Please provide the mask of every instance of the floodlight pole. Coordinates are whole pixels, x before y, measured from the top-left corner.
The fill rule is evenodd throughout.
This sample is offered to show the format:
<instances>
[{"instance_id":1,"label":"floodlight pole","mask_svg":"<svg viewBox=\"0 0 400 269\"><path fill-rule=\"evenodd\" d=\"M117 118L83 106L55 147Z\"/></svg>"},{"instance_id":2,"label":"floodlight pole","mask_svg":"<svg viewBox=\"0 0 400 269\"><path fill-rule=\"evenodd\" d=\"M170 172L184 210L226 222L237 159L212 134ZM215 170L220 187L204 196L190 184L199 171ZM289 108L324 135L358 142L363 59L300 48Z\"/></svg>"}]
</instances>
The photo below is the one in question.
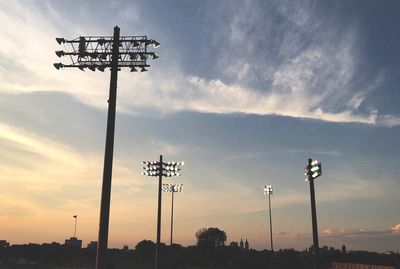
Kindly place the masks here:
<instances>
[{"instance_id":1,"label":"floodlight pole","mask_svg":"<svg viewBox=\"0 0 400 269\"><path fill-rule=\"evenodd\" d=\"M310 190L311 208L312 220L313 240L313 253L314 251L313 268L315 269L319 269L318 256L319 247L318 238L317 218L316 213L315 193L314 186L314 179L311 174L308 175L308 179L310 186ZM308 159L308 167L311 167L312 159Z\"/></svg>"},{"instance_id":2,"label":"floodlight pole","mask_svg":"<svg viewBox=\"0 0 400 269\"><path fill-rule=\"evenodd\" d=\"M100 218L98 241L96 263L96 269L107 269L107 252L108 238L109 222L110 202L111 190L112 172L113 156L114 140L115 124L116 102L118 67L119 45L120 28L117 26L114 28L112 54L110 84L108 104L107 131L106 136L105 155L104 160L103 177L101 201Z\"/></svg>"},{"instance_id":3,"label":"floodlight pole","mask_svg":"<svg viewBox=\"0 0 400 269\"><path fill-rule=\"evenodd\" d=\"M159 260L161 233L161 215L162 191L163 187L162 180L163 176L165 177L180 176L180 166L184 164L183 162L171 162L173 163L168 162L164 163L162 154L161 154L159 161L143 161L144 166L143 168L145 172L141 174L154 177L159 176L158 197L157 222L157 239L156 246L155 265L155 269L159 269Z\"/></svg>"},{"instance_id":4,"label":"floodlight pole","mask_svg":"<svg viewBox=\"0 0 400 269\"><path fill-rule=\"evenodd\" d=\"M269 192L268 196L269 204L269 213L270 229L270 235L271 247L271 251L274 252L273 246L273 242L272 227L272 221L271 206L271 197L270 199L271 194Z\"/></svg>"},{"instance_id":5,"label":"floodlight pole","mask_svg":"<svg viewBox=\"0 0 400 269\"><path fill-rule=\"evenodd\" d=\"M112 173L116 107L117 83L118 71L122 68L128 67L133 72L137 72L137 67L141 68L141 72L146 72L148 67L147 60L150 55L154 59L160 58L154 51L148 51L147 46L153 44L155 49L161 44L153 39L148 39L147 36L120 36L120 28L116 26L112 37L108 36L82 36L71 40L67 40L63 38L56 38L57 43L69 45L70 51L57 51L55 52L58 57L66 56L70 58L71 64L54 63L54 66L57 70L65 68L78 68L83 71L86 68L93 71L97 70L104 72L106 68L110 68L111 72L108 105L107 126L105 150L101 199L99 229L96 262L96 269L109 269L107 254L108 237L110 204Z\"/></svg>"},{"instance_id":6,"label":"floodlight pole","mask_svg":"<svg viewBox=\"0 0 400 269\"><path fill-rule=\"evenodd\" d=\"M171 213L171 224L170 239L170 245L172 248L173 234L173 220L174 204L174 195L175 191L173 189L172 194L172 198Z\"/></svg>"},{"instance_id":7,"label":"floodlight pole","mask_svg":"<svg viewBox=\"0 0 400 269\"><path fill-rule=\"evenodd\" d=\"M172 190L172 196L171 213L171 223L170 240L170 269L172 269L173 259L173 249L172 251L173 243L173 221L174 203L174 199L175 187L173 187Z\"/></svg>"},{"instance_id":8,"label":"floodlight pole","mask_svg":"<svg viewBox=\"0 0 400 269\"><path fill-rule=\"evenodd\" d=\"M160 244L161 228L161 212L162 192L162 187L163 163L163 157L164 156L160 155L159 164L159 178L158 197L158 204L157 223L157 237L156 250L155 265L155 269L158 269L159 259L159 248Z\"/></svg>"}]
</instances>

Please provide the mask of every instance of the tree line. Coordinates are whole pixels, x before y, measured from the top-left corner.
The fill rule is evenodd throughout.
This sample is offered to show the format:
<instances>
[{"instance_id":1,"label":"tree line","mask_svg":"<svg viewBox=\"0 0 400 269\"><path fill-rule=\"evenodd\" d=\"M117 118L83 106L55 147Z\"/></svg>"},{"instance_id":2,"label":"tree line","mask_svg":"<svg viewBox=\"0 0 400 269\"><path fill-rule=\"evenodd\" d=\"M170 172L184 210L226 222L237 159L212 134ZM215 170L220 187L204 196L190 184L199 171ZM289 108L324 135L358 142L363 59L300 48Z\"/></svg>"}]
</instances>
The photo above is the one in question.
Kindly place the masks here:
<instances>
[{"instance_id":1,"label":"tree line","mask_svg":"<svg viewBox=\"0 0 400 269\"><path fill-rule=\"evenodd\" d=\"M161 269L190 269L194 268L237 269L249 268L254 269L295 269L307 269L312 268L312 254L309 250L299 251L292 249L283 249L273 252L265 250L259 251L252 249L247 250L238 246L237 242L226 245L227 236L225 232L217 228L201 228L196 234L197 242L195 246L184 247L178 244L167 246L162 242L159 249ZM5 248L0 248L0 268L38 268L42 269L53 268L94 268L95 262L96 250L87 248L81 249L56 243L39 245L37 244L15 245ZM400 253L383 254L361 251L346 252L345 248L339 249L331 248L324 246L320 251L321 269L327 268L332 261L370 264L393 265L400 269ZM108 254L111 261L110 269L117 269L134 268L141 269L154 268L155 242L148 240L142 240L136 245L134 250L109 249Z\"/></svg>"}]
</instances>

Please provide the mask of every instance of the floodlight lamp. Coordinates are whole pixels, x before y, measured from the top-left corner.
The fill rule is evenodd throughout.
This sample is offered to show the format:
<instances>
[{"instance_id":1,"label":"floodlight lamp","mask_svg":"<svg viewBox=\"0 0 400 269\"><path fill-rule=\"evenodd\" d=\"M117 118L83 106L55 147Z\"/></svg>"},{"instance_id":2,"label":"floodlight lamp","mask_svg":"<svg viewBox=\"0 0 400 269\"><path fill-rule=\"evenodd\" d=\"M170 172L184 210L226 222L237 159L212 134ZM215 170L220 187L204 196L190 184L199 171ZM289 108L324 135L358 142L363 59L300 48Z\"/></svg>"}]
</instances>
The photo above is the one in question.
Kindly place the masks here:
<instances>
[{"instance_id":1,"label":"floodlight lamp","mask_svg":"<svg viewBox=\"0 0 400 269\"><path fill-rule=\"evenodd\" d=\"M319 163L318 160L313 160L311 163L311 165L317 165Z\"/></svg>"},{"instance_id":2,"label":"floodlight lamp","mask_svg":"<svg viewBox=\"0 0 400 269\"><path fill-rule=\"evenodd\" d=\"M57 43L60 45L63 43L65 43L65 39L63 38L56 38Z\"/></svg>"},{"instance_id":3,"label":"floodlight lamp","mask_svg":"<svg viewBox=\"0 0 400 269\"><path fill-rule=\"evenodd\" d=\"M311 168L311 172L314 172L319 170L321 169L317 166L314 166Z\"/></svg>"},{"instance_id":4,"label":"floodlight lamp","mask_svg":"<svg viewBox=\"0 0 400 269\"><path fill-rule=\"evenodd\" d=\"M106 71L105 70L105 67L103 66L98 66L97 69L102 72Z\"/></svg>"},{"instance_id":5,"label":"floodlight lamp","mask_svg":"<svg viewBox=\"0 0 400 269\"><path fill-rule=\"evenodd\" d=\"M89 66L88 68L92 71L95 72L93 71L97 71L96 70L95 66Z\"/></svg>"},{"instance_id":6,"label":"floodlight lamp","mask_svg":"<svg viewBox=\"0 0 400 269\"><path fill-rule=\"evenodd\" d=\"M160 57L155 53L152 54L153 59L156 59Z\"/></svg>"},{"instance_id":7,"label":"floodlight lamp","mask_svg":"<svg viewBox=\"0 0 400 269\"><path fill-rule=\"evenodd\" d=\"M182 165L183 167L184 163L183 161L179 163L181 164L179 165Z\"/></svg>"},{"instance_id":8,"label":"floodlight lamp","mask_svg":"<svg viewBox=\"0 0 400 269\"><path fill-rule=\"evenodd\" d=\"M53 63L54 67L58 70L63 67L63 64L61 63L54 63L54 65Z\"/></svg>"},{"instance_id":9,"label":"floodlight lamp","mask_svg":"<svg viewBox=\"0 0 400 269\"><path fill-rule=\"evenodd\" d=\"M65 55L65 52L63 51L55 51L55 54L59 57L61 57Z\"/></svg>"},{"instance_id":10,"label":"floodlight lamp","mask_svg":"<svg viewBox=\"0 0 400 269\"><path fill-rule=\"evenodd\" d=\"M155 40L152 40L151 44L152 43L154 47L154 48L158 48L160 45L160 43Z\"/></svg>"},{"instance_id":11,"label":"floodlight lamp","mask_svg":"<svg viewBox=\"0 0 400 269\"><path fill-rule=\"evenodd\" d=\"M146 60L146 55L142 53L140 55L140 59L144 61Z\"/></svg>"},{"instance_id":12,"label":"floodlight lamp","mask_svg":"<svg viewBox=\"0 0 400 269\"><path fill-rule=\"evenodd\" d=\"M138 42L135 40L132 42L134 47L135 47L139 46L139 42Z\"/></svg>"},{"instance_id":13,"label":"floodlight lamp","mask_svg":"<svg viewBox=\"0 0 400 269\"><path fill-rule=\"evenodd\" d=\"M91 58L97 58L99 56L98 52L94 52L90 54Z\"/></svg>"},{"instance_id":14,"label":"floodlight lamp","mask_svg":"<svg viewBox=\"0 0 400 269\"><path fill-rule=\"evenodd\" d=\"M141 72L147 72L149 70L145 69L145 67L142 67L141 70Z\"/></svg>"},{"instance_id":15,"label":"floodlight lamp","mask_svg":"<svg viewBox=\"0 0 400 269\"><path fill-rule=\"evenodd\" d=\"M137 69L133 66L132 65L130 72L137 72Z\"/></svg>"},{"instance_id":16,"label":"floodlight lamp","mask_svg":"<svg viewBox=\"0 0 400 269\"><path fill-rule=\"evenodd\" d=\"M82 71L86 71L84 70L85 66L81 66L77 67Z\"/></svg>"},{"instance_id":17,"label":"floodlight lamp","mask_svg":"<svg viewBox=\"0 0 400 269\"><path fill-rule=\"evenodd\" d=\"M103 46L106 42L104 38L101 38L97 40L98 44L101 46Z\"/></svg>"}]
</instances>

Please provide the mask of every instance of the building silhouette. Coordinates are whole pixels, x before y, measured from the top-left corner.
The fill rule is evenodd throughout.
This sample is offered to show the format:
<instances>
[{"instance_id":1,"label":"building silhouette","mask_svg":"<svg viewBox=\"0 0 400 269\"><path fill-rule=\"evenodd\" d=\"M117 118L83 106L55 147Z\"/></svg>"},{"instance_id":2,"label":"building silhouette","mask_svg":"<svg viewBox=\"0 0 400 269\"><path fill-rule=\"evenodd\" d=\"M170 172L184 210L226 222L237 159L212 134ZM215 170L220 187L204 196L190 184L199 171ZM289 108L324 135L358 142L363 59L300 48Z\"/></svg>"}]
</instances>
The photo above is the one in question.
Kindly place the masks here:
<instances>
[{"instance_id":1,"label":"building silhouette","mask_svg":"<svg viewBox=\"0 0 400 269\"><path fill-rule=\"evenodd\" d=\"M65 244L63 245L71 246L79 248L83 247L82 246L82 240L79 240L79 239L75 237L71 237L70 239L65 239Z\"/></svg>"},{"instance_id":2,"label":"building silhouette","mask_svg":"<svg viewBox=\"0 0 400 269\"><path fill-rule=\"evenodd\" d=\"M10 246L9 242L8 242L5 240L0 240L0 248L5 248Z\"/></svg>"},{"instance_id":3,"label":"building silhouette","mask_svg":"<svg viewBox=\"0 0 400 269\"><path fill-rule=\"evenodd\" d=\"M88 249L92 249L96 250L97 248L97 241L90 241L92 242L88 243L87 247Z\"/></svg>"},{"instance_id":4,"label":"building silhouette","mask_svg":"<svg viewBox=\"0 0 400 269\"><path fill-rule=\"evenodd\" d=\"M245 249L248 250L249 250L249 244L247 239L246 237L245 245Z\"/></svg>"},{"instance_id":5,"label":"building silhouette","mask_svg":"<svg viewBox=\"0 0 400 269\"><path fill-rule=\"evenodd\" d=\"M241 237L240 244L239 245L242 250L244 248L244 244L242 239Z\"/></svg>"}]
</instances>

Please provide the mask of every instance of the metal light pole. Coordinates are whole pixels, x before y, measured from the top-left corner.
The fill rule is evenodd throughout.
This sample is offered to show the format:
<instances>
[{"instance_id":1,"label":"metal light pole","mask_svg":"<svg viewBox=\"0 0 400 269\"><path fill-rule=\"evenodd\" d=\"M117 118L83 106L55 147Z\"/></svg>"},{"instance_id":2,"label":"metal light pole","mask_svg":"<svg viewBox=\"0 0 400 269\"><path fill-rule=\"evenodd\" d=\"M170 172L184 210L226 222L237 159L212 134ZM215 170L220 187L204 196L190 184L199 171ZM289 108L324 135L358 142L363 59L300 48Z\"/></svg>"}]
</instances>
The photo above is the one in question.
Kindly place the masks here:
<instances>
[{"instance_id":1,"label":"metal light pole","mask_svg":"<svg viewBox=\"0 0 400 269\"><path fill-rule=\"evenodd\" d=\"M271 199L270 197L273 193L273 187L270 185L266 186L264 186L264 194L268 196L269 206L269 212L270 230L271 251L274 252L273 245L272 225L272 221L271 206Z\"/></svg>"},{"instance_id":2,"label":"metal light pole","mask_svg":"<svg viewBox=\"0 0 400 269\"><path fill-rule=\"evenodd\" d=\"M133 73L140 67L141 72L145 72L148 65L147 60L150 56L154 59L159 58L155 52L148 51L147 46L151 44L158 48L160 43L145 36L120 36L120 29L117 25L114 29L113 36L82 36L71 40L67 40L63 38L55 38L59 45L64 44L69 46L69 51L56 51L57 57L67 56L71 59L71 64L55 63L54 66L57 70L64 68L78 68L84 72L85 68L93 71L97 70L104 72L106 68L110 68L111 72L108 105L107 127L105 151L102 188L100 212L99 232L96 262L96 269L108 269L107 248L108 238L110 202L112 173L115 121L118 71L123 67L129 67Z\"/></svg>"},{"instance_id":3,"label":"metal light pole","mask_svg":"<svg viewBox=\"0 0 400 269\"><path fill-rule=\"evenodd\" d=\"M319 261L318 256L319 252L318 231L317 225L316 206L315 200L314 179L322 175L322 170L321 163L316 160L308 159L308 164L305 168L306 181L309 181L310 185L311 212L312 216L312 220L313 242L313 253L314 251L313 268L315 269L319 269Z\"/></svg>"},{"instance_id":4,"label":"metal light pole","mask_svg":"<svg viewBox=\"0 0 400 269\"><path fill-rule=\"evenodd\" d=\"M163 157L161 154L159 161L143 161L143 168L145 171L141 174L149 176L159 177L158 196L157 224L157 239L156 248L155 265L155 269L159 269L159 249L161 233L161 212L162 190L162 178L165 177L179 176L182 175L178 172L182 169L180 167L185 164L182 162L163 162Z\"/></svg>"},{"instance_id":5,"label":"metal light pole","mask_svg":"<svg viewBox=\"0 0 400 269\"><path fill-rule=\"evenodd\" d=\"M173 239L173 221L174 203L174 193L177 192L182 192L183 190L183 184L163 184L163 191L166 192L170 192L172 193L171 216L171 222L170 241L170 269L172 269L173 259L172 253L173 253L172 247Z\"/></svg>"},{"instance_id":6,"label":"metal light pole","mask_svg":"<svg viewBox=\"0 0 400 269\"><path fill-rule=\"evenodd\" d=\"M74 236L76 239L76 235L77 221L77 215L74 215L73 218L75 219L74 232Z\"/></svg>"}]
</instances>

